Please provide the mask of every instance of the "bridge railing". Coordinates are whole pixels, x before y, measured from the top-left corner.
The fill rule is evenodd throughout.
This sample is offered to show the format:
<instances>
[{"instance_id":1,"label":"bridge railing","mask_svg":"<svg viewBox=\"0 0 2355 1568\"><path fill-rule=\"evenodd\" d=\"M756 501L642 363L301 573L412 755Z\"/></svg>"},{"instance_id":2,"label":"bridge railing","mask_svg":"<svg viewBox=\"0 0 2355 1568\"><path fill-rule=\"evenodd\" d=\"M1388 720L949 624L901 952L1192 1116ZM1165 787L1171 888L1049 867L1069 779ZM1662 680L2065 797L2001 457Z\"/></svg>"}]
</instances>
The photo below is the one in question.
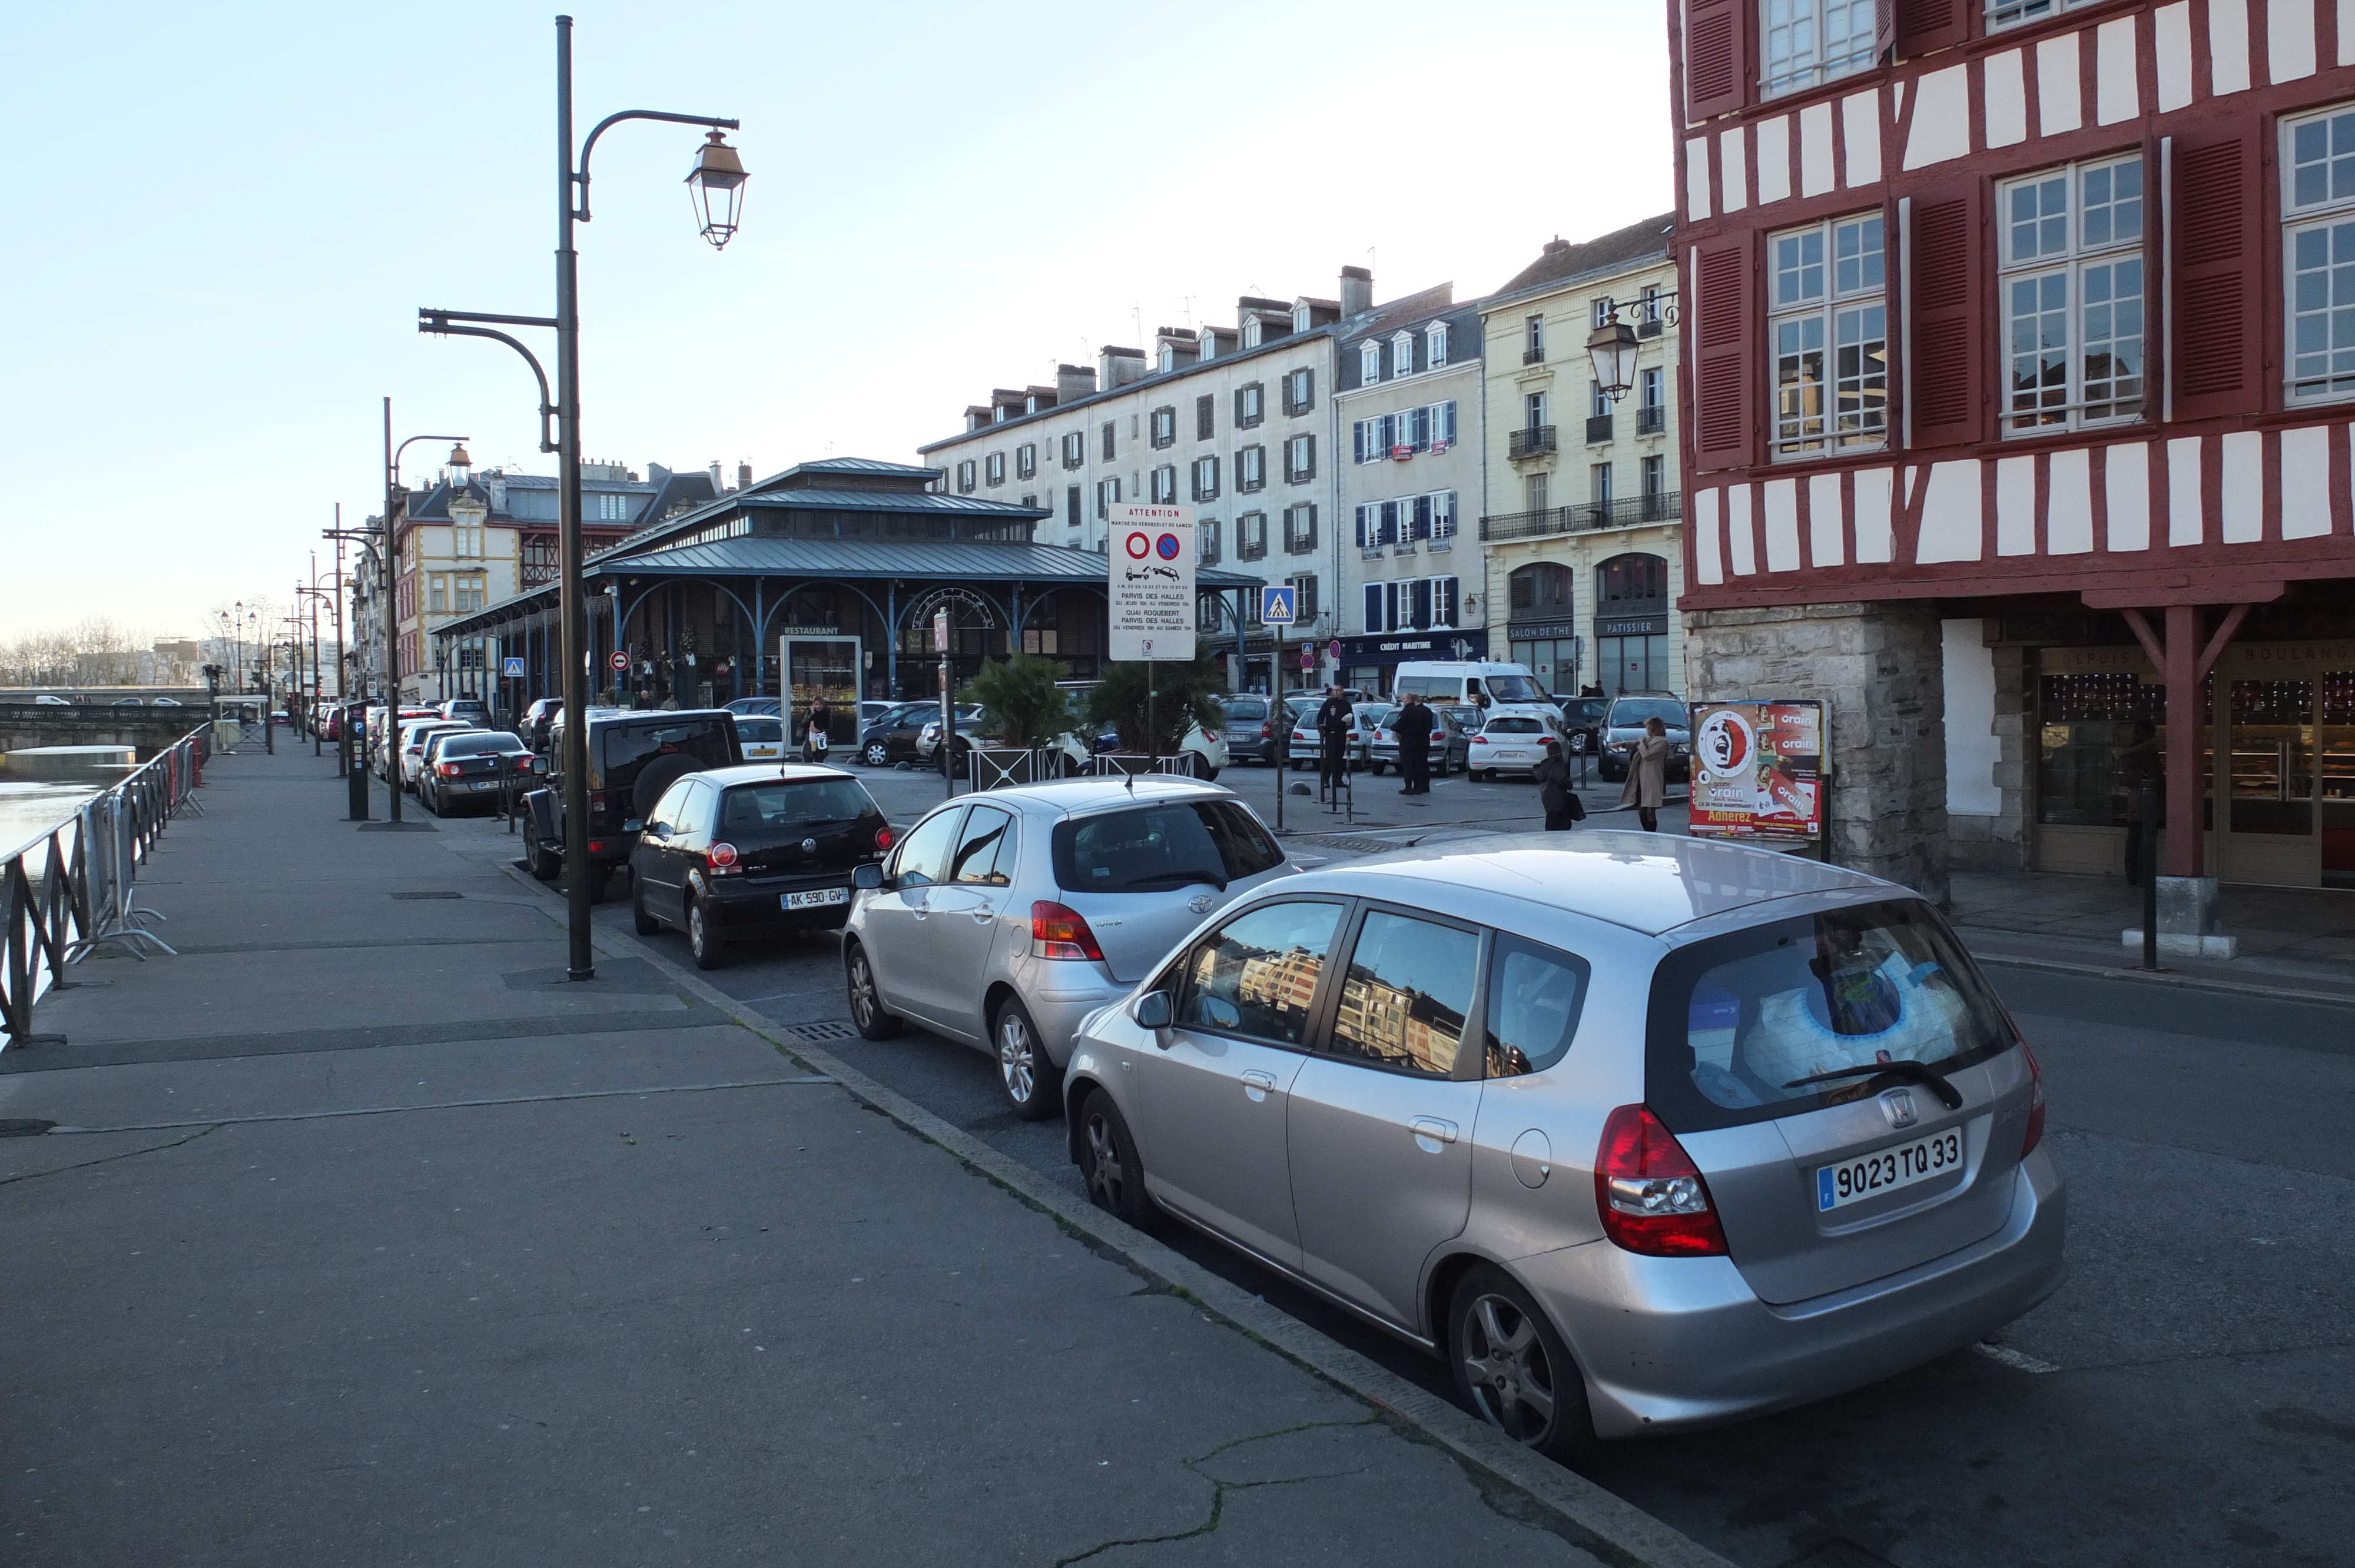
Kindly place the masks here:
<instances>
[{"instance_id":1,"label":"bridge railing","mask_svg":"<svg viewBox=\"0 0 2355 1568\"><path fill-rule=\"evenodd\" d=\"M173 951L144 926L161 916L137 903L137 875L172 817L186 810L202 810L194 798L212 743L209 724L187 734L115 785L85 801L72 815L0 860L0 1051L57 1038L33 1033L33 1005L48 989L69 985L65 969L102 946L117 945L144 959L146 948Z\"/></svg>"}]
</instances>

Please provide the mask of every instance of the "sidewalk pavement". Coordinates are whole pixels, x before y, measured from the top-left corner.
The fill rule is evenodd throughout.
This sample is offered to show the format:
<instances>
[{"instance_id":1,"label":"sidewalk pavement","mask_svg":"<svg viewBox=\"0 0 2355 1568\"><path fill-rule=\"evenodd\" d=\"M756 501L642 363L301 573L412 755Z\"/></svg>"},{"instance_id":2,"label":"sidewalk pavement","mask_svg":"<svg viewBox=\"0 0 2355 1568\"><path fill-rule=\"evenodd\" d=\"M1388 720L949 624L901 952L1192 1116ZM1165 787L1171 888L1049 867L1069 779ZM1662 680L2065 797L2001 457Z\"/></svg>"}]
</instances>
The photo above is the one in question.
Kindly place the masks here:
<instances>
[{"instance_id":1,"label":"sidewalk pavement","mask_svg":"<svg viewBox=\"0 0 2355 1568\"><path fill-rule=\"evenodd\" d=\"M1448 1408L1410 1419L1310 1369L1328 1363L1236 1326L1242 1316L1136 1262L1153 1245L1085 1209L1060 1217L941 1132L921 1136L735 1020L714 993L639 949L602 956L595 982L566 983L559 905L424 820L404 832L346 823L333 766L290 747L208 766L205 817L173 825L141 885L182 957L91 959L38 1015L68 1043L0 1053L0 1117L62 1124L49 1134L0 1139L0 1236L7 1248L11 1352L0 1375L0 1539L10 1564L539 1563L1128 1563L1481 1561L1515 1564L1719 1561L1562 1471L1628 1522L1613 1546L1503 1478L1531 1457ZM1507 1462L1484 1469L1433 1419L1492 1438Z\"/></svg>"}]
</instances>

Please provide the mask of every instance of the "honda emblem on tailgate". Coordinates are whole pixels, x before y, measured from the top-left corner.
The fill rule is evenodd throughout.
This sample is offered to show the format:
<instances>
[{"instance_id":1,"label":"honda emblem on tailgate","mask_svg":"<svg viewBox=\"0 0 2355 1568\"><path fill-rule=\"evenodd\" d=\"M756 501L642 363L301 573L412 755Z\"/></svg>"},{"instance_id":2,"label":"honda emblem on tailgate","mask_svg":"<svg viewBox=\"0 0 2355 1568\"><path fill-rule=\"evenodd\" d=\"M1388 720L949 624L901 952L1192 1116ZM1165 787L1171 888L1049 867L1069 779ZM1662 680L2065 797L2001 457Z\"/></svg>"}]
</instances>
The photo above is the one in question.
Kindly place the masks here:
<instances>
[{"instance_id":1,"label":"honda emblem on tailgate","mask_svg":"<svg viewBox=\"0 0 2355 1568\"><path fill-rule=\"evenodd\" d=\"M1918 1118L1915 1103L1909 1089L1899 1087L1884 1091L1880 1097L1881 1106L1892 1128L1902 1129L1914 1125Z\"/></svg>"}]
</instances>

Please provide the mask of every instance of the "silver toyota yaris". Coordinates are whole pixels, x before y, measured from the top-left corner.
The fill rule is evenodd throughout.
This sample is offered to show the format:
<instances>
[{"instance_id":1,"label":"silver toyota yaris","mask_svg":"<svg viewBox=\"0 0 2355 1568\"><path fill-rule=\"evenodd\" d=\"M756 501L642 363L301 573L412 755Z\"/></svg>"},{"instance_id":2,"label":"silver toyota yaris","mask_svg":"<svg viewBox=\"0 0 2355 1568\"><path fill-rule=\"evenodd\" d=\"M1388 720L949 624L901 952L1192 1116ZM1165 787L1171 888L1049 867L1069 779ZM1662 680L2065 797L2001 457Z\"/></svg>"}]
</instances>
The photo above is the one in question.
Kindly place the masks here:
<instances>
[{"instance_id":1,"label":"silver toyota yaris","mask_svg":"<svg viewBox=\"0 0 2355 1568\"><path fill-rule=\"evenodd\" d=\"M1040 1120L1062 1110L1060 1078L1079 1021L1127 991L1209 912L1296 869L1252 810L1228 789L1171 776L1086 779L995 789L950 800L914 824L882 866L859 867L843 949L851 1018L867 1039L889 1038L909 1019L994 1055L1005 1097L1017 1116Z\"/></svg>"},{"instance_id":2,"label":"silver toyota yaris","mask_svg":"<svg viewBox=\"0 0 2355 1568\"><path fill-rule=\"evenodd\" d=\"M2063 1277L2064 1186L2041 1139L2045 1107L2036 1063L1981 975L1931 904L1897 885L1764 851L1636 832L1486 838L1327 867L1264 887L1218 913L1132 991L1081 1025L1065 1078L1073 1156L1097 1203L1139 1226L1172 1213L1446 1360L1473 1407L1532 1448L1573 1460L1600 1438L1687 1427L1814 1400L1880 1379L1976 1340L2051 1295Z\"/></svg>"}]
</instances>

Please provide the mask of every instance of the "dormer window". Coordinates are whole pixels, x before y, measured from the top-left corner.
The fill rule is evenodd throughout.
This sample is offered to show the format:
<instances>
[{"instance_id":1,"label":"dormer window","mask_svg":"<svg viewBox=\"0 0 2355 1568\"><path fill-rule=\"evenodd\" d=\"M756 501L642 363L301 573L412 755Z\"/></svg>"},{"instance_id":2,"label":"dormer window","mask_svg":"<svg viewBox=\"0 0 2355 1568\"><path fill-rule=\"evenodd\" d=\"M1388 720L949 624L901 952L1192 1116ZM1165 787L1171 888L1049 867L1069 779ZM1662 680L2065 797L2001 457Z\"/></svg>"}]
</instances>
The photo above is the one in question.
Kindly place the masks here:
<instances>
[{"instance_id":1,"label":"dormer window","mask_svg":"<svg viewBox=\"0 0 2355 1568\"><path fill-rule=\"evenodd\" d=\"M1260 346L1262 339L1262 323L1257 317L1245 320L1241 328L1241 348L1247 350Z\"/></svg>"},{"instance_id":2,"label":"dormer window","mask_svg":"<svg viewBox=\"0 0 2355 1568\"><path fill-rule=\"evenodd\" d=\"M1313 323L1311 308L1305 304L1295 305L1293 317L1293 330L1296 333L1305 333L1310 330Z\"/></svg>"},{"instance_id":3,"label":"dormer window","mask_svg":"<svg viewBox=\"0 0 2355 1568\"><path fill-rule=\"evenodd\" d=\"M1391 374L1393 378L1408 376L1413 373L1413 334L1402 331L1396 334L1392 341L1393 358Z\"/></svg>"},{"instance_id":4,"label":"dormer window","mask_svg":"<svg viewBox=\"0 0 2355 1568\"><path fill-rule=\"evenodd\" d=\"M1165 344L1160 347L1157 364L1158 372L1167 374L1177 368L1177 355L1174 346Z\"/></svg>"},{"instance_id":5,"label":"dormer window","mask_svg":"<svg viewBox=\"0 0 2355 1568\"><path fill-rule=\"evenodd\" d=\"M1006 419L1007 411L1005 405L1001 404L994 407L992 413L992 423L1002 423Z\"/></svg>"},{"instance_id":6,"label":"dormer window","mask_svg":"<svg viewBox=\"0 0 2355 1568\"><path fill-rule=\"evenodd\" d=\"M1380 345L1377 340L1368 340L1360 345L1360 383L1369 385L1380 379Z\"/></svg>"},{"instance_id":7,"label":"dormer window","mask_svg":"<svg viewBox=\"0 0 2355 1568\"><path fill-rule=\"evenodd\" d=\"M1215 331L1206 328L1201 333L1198 342L1198 361L1208 361L1216 355L1218 336Z\"/></svg>"},{"instance_id":8,"label":"dormer window","mask_svg":"<svg viewBox=\"0 0 2355 1568\"><path fill-rule=\"evenodd\" d=\"M1433 323L1425 330L1427 367L1433 370L1444 367L1448 359L1448 329L1445 322Z\"/></svg>"}]
</instances>

